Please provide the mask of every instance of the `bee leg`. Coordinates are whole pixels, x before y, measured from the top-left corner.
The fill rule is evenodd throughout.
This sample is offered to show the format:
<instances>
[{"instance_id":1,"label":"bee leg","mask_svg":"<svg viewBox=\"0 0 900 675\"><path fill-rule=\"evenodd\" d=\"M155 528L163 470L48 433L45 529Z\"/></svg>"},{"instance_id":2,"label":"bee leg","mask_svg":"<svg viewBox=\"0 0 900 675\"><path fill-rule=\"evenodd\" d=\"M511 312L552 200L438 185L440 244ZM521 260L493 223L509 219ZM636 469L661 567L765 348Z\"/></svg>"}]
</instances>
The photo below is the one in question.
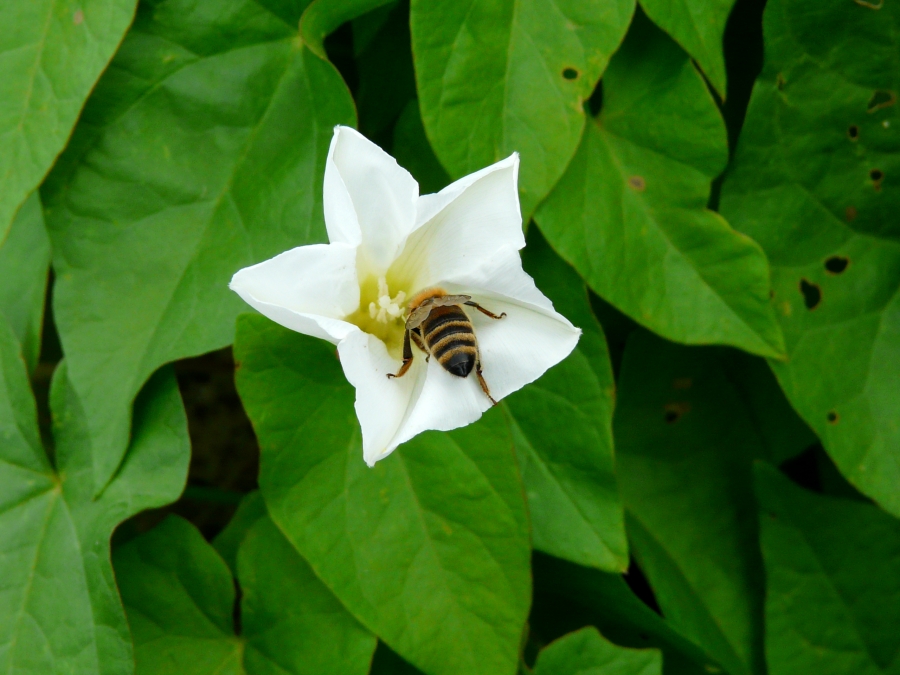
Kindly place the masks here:
<instances>
[{"instance_id":1,"label":"bee leg","mask_svg":"<svg viewBox=\"0 0 900 675\"><path fill-rule=\"evenodd\" d=\"M504 312L499 315L497 315L482 307L474 301L466 301L465 305L473 307L482 313L494 319L500 319L506 316L506 313Z\"/></svg>"},{"instance_id":2,"label":"bee leg","mask_svg":"<svg viewBox=\"0 0 900 675\"><path fill-rule=\"evenodd\" d=\"M403 362L399 371L395 374L387 373L387 378L389 379L402 377L409 369L412 363L413 357L410 341L410 332L408 329L405 333L403 351Z\"/></svg>"},{"instance_id":3,"label":"bee leg","mask_svg":"<svg viewBox=\"0 0 900 675\"><path fill-rule=\"evenodd\" d=\"M422 352L426 353L426 363L430 361L430 354L423 340L419 334L415 330L411 331L411 336L413 340Z\"/></svg>"},{"instance_id":4,"label":"bee leg","mask_svg":"<svg viewBox=\"0 0 900 675\"><path fill-rule=\"evenodd\" d=\"M497 405L497 401L492 397L489 391L487 384L484 379L482 373L481 366L480 362L476 362L476 375L480 385L484 393L494 406Z\"/></svg>"}]
</instances>

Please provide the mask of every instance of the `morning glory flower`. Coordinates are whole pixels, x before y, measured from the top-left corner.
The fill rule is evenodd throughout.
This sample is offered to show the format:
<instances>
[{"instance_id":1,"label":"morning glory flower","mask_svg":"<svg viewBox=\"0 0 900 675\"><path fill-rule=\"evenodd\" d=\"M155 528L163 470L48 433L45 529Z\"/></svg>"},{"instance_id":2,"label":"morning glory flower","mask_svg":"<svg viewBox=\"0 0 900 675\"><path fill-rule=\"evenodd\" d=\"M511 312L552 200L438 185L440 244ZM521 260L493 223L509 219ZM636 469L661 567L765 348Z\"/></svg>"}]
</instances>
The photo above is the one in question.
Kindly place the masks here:
<instances>
[{"instance_id":1,"label":"morning glory flower","mask_svg":"<svg viewBox=\"0 0 900 675\"><path fill-rule=\"evenodd\" d=\"M492 404L475 377L454 376L433 357L429 359L414 339L412 364L402 377L388 378L401 369L409 301L424 290L439 288L451 295L463 295L503 319L494 319L470 306L463 306L475 332L484 380L497 401L533 381L573 351L581 332L558 313L522 268L519 251L525 244L517 190L518 154L513 155L453 183L435 195L419 195L418 184L395 160L352 128L335 127L324 175L324 216L330 243L298 247L236 273L230 285L250 306L287 328L336 343L344 374L356 390L355 408L362 430L364 459L370 467L409 439L426 430L451 430L476 421Z\"/></svg>"}]
</instances>

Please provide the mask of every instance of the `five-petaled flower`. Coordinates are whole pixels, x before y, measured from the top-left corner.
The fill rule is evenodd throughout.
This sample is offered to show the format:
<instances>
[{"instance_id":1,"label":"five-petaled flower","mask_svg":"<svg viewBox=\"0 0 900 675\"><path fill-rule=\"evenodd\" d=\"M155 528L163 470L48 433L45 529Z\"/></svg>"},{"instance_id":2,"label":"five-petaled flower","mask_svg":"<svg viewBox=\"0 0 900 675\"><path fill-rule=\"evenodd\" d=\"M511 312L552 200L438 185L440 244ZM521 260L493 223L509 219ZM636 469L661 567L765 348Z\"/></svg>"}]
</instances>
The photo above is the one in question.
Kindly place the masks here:
<instances>
[{"instance_id":1,"label":"five-petaled flower","mask_svg":"<svg viewBox=\"0 0 900 675\"><path fill-rule=\"evenodd\" d=\"M356 412L362 428L364 460L371 466L404 442L426 430L450 430L476 421L491 404L475 377L456 377L414 345L412 366L402 378L388 379L401 368L408 300L425 289L440 288L451 294L464 294L504 319L494 320L477 311L467 311L476 335L484 377L497 401L533 381L573 351L581 332L558 313L522 268L519 251L525 245L517 189L518 155L514 155L457 181L436 194L419 196L417 182L395 160L350 127L336 127L327 159L324 180L324 216L330 243L298 247L236 273L229 286L258 311L287 328L336 343L343 371L356 390Z\"/></svg>"}]
</instances>

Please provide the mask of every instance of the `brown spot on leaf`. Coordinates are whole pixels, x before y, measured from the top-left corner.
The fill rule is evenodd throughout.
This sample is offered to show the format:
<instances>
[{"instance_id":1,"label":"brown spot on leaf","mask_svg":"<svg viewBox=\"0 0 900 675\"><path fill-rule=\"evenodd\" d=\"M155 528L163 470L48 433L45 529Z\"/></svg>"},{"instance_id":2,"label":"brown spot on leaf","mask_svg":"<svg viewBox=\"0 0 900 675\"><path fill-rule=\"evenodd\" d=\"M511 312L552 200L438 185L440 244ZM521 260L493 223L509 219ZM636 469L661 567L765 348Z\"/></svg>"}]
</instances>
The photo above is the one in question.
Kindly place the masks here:
<instances>
[{"instance_id":1,"label":"brown spot on leaf","mask_svg":"<svg viewBox=\"0 0 900 675\"><path fill-rule=\"evenodd\" d=\"M84 20L84 12L80 9L74 12L73 18L73 22L76 26L81 24Z\"/></svg>"},{"instance_id":2,"label":"brown spot on leaf","mask_svg":"<svg viewBox=\"0 0 900 675\"><path fill-rule=\"evenodd\" d=\"M897 95L895 92L888 90L876 90L873 94L868 103L867 108L867 113L873 113L881 109L893 106L897 100Z\"/></svg>"},{"instance_id":3,"label":"brown spot on leaf","mask_svg":"<svg viewBox=\"0 0 900 675\"><path fill-rule=\"evenodd\" d=\"M869 176L873 183L873 187L876 191L880 191L882 181L884 177L884 173L879 169L870 169Z\"/></svg>"},{"instance_id":4,"label":"brown spot on leaf","mask_svg":"<svg viewBox=\"0 0 900 675\"><path fill-rule=\"evenodd\" d=\"M814 310L820 303L822 295L820 286L805 279L801 279L799 287L804 299L804 303L807 309Z\"/></svg>"},{"instance_id":5,"label":"brown spot on leaf","mask_svg":"<svg viewBox=\"0 0 900 675\"><path fill-rule=\"evenodd\" d=\"M562 76L568 80L574 80L578 78L580 74L578 70L572 67L568 67L562 70Z\"/></svg>"},{"instance_id":6,"label":"brown spot on leaf","mask_svg":"<svg viewBox=\"0 0 900 675\"><path fill-rule=\"evenodd\" d=\"M691 406L689 402L672 402L664 405L664 421L668 424L674 424L685 414L691 411Z\"/></svg>"},{"instance_id":7,"label":"brown spot on leaf","mask_svg":"<svg viewBox=\"0 0 900 675\"><path fill-rule=\"evenodd\" d=\"M884 0L879 0L875 3L864 0L853 0L859 6L874 10L879 10L883 7Z\"/></svg>"},{"instance_id":8,"label":"brown spot on leaf","mask_svg":"<svg viewBox=\"0 0 900 675\"><path fill-rule=\"evenodd\" d=\"M848 129L847 134L850 140L854 142L858 140L859 136L859 127L856 125L851 125Z\"/></svg>"},{"instance_id":9,"label":"brown spot on leaf","mask_svg":"<svg viewBox=\"0 0 900 675\"><path fill-rule=\"evenodd\" d=\"M852 206L848 206L845 211L846 220L851 223L857 217L858 213L857 209Z\"/></svg>"},{"instance_id":10,"label":"brown spot on leaf","mask_svg":"<svg viewBox=\"0 0 900 675\"><path fill-rule=\"evenodd\" d=\"M776 77L776 84L778 91L783 90L785 84L785 80L783 75L782 73L778 73Z\"/></svg>"},{"instance_id":11,"label":"brown spot on leaf","mask_svg":"<svg viewBox=\"0 0 900 675\"><path fill-rule=\"evenodd\" d=\"M824 265L827 272L834 275L838 275L844 272L847 268L850 262L848 257L835 255L830 257L825 261Z\"/></svg>"},{"instance_id":12,"label":"brown spot on leaf","mask_svg":"<svg viewBox=\"0 0 900 675\"><path fill-rule=\"evenodd\" d=\"M677 390L681 390L690 389L692 385L692 379L688 377L681 378L676 378L672 384L673 388Z\"/></svg>"},{"instance_id":13,"label":"brown spot on leaf","mask_svg":"<svg viewBox=\"0 0 900 675\"><path fill-rule=\"evenodd\" d=\"M827 413L826 418L829 424L833 425L838 423L839 419L838 413L833 410Z\"/></svg>"},{"instance_id":14,"label":"brown spot on leaf","mask_svg":"<svg viewBox=\"0 0 900 675\"><path fill-rule=\"evenodd\" d=\"M631 176L628 180L628 185L634 190L639 192L643 192L646 187L646 183L643 177L635 175L636 176Z\"/></svg>"}]
</instances>

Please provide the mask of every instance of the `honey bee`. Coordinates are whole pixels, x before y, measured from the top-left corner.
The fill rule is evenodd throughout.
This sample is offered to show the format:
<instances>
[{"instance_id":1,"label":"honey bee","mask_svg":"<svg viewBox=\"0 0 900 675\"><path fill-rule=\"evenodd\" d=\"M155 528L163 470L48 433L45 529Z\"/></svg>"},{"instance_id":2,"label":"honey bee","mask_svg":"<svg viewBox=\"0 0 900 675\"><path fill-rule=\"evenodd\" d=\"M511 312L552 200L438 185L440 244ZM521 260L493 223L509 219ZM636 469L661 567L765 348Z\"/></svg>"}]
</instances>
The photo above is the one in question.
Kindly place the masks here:
<instances>
[{"instance_id":1,"label":"honey bee","mask_svg":"<svg viewBox=\"0 0 900 675\"><path fill-rule=\"evenodd\" d=\"M467 295L451 295L439 288L424 290L412 298L408 304L409 314L405 324L402 366L396 374L388 374L387 378L402 377L410 368L413 358L411 339L426 355L426 362L433 356L446 371L458 377L465 378L474 370L482 389L492 404L496 404L483 377L479 350L472 323L463 309L463 305L474 308L492 319L498 320L506 316L506 312L497 315L480 306Z\"/></svg>"}]
</instances>

